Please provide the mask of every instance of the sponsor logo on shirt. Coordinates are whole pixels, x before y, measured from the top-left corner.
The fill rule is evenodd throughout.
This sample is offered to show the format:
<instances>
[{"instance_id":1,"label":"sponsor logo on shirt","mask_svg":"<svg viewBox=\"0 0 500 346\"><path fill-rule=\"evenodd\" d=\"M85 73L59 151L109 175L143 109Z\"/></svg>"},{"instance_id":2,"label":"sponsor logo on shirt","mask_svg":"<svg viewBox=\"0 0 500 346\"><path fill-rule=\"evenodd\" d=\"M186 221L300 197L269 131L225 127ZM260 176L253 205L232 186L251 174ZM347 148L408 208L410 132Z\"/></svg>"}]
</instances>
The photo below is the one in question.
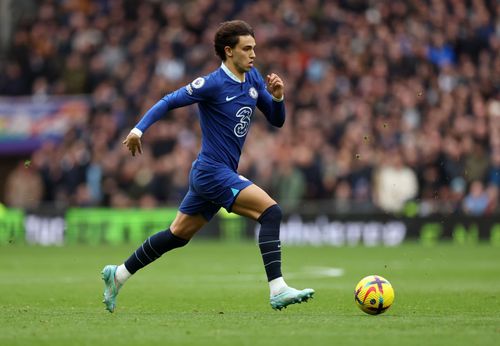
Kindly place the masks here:
<instances>
[{"instance_id":1,"label":"sponsor logo on shirt","mask_svg":"<svg viewBox=\"0 0 500 346\"><path fill-rule=\"evenodd\" d=\"M242 107L237 111L236 116L236 117L240 118L234 129L234 132L237 137L244 137L247 133L249 129L251 120L251 117L253 112L251 108L249 107Z\"/></svg>"},{"instance_id":2,"label":"sponsor logo on shirt","mask_svg":"<svg viewBox=\"0 0 500 346\"><path fill-rule=\"evenodd\" d=\"M191 95L192 95L193 91L191 85L189 84L187 85L185 86L187 87L185 87L188 94Z\"/></svg>"}]
</instances>

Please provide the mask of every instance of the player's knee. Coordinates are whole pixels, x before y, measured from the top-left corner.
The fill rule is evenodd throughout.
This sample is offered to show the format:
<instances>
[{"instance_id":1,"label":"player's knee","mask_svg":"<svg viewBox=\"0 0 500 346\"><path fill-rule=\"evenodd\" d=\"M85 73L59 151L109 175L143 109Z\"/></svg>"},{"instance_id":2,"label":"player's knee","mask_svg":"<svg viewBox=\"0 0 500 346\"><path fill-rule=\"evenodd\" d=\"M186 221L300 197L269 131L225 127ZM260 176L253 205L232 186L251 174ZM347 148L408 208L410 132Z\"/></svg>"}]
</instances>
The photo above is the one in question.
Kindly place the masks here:
<instances>
[{"instance_id":1,"label":"player's knee","mask_svg":"<svg viewBox=\"0 0 500 346\"><path fill-rule=\"evenodd\" d=\"M202 227L206 222L201 216L191 216L183 214L178 214L172 223L170 227L171 233L178 237L186 240L190 240Z\"/></svg>"},{"instance_id":2,"label":"player's knee","mask_svg":"<svg viewBox=\"0 0 500 346\"><path fill-rule=\"evenodd\" d=\"M177 237L187 240L190 240L199 229L200 228L196 225L186 222L180 222L176 223L173 223L170 227L171 232Z\"/></svg>"},{"instance_id":3,"label":"player's knee","mask_svg":"<svg viewBox=\"0 0 500 346\"><path fill-rule=\"evenodd\" d=\"M261 225L264 224L280 224L283 216L282 211L278 204L274 204L263 212L259 218L258 221Z\"/></svg>"},{"instance_id":4,"label":"player's knee","mask_svg":"<svg viewBox=\"0 0 500 346\"><path fill-rule=\"evenodd\" d=\"M198 229L189 225L184 225L176 224L178 225L173 225L170 227L171 231L175 236L186 240L190 240L198 230Z\"/></svg>"}]
</instances>

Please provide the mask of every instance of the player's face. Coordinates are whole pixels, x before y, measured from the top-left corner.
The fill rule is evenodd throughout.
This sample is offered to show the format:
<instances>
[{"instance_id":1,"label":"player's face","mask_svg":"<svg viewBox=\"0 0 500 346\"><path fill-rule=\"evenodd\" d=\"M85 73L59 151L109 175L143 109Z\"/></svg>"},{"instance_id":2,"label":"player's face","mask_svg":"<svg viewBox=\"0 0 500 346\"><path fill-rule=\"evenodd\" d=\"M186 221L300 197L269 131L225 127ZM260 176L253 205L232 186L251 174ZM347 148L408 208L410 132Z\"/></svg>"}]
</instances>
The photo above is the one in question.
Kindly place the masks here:
<instances>
[{"instance_id":1,"label":"player's face","mask_svg":"<svg viewBox=\"0 0 500 346\"><path fill-rule=\"evenodd\" d=\"M231 50L232 54L232 60L235 67L241 73L249 71L253 65L254 60L256 56L255 53L255 47L256 45L255 40L250 34L245 36L239 36L239 41L237 45Z\"/></svg>"}]
</instances>

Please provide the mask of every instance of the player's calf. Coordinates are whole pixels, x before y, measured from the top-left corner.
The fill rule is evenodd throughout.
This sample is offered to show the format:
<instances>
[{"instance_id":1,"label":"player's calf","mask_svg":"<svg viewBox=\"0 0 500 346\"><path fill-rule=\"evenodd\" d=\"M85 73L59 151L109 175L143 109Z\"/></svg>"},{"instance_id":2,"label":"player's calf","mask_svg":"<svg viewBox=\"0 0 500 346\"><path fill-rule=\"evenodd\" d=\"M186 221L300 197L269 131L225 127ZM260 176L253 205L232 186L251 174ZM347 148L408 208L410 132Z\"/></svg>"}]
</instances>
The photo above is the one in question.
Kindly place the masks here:
<instances>
[{"instance_id":1,"label":"player's calf","mask_svg":"<svg viewBox=\"0 0 500 346\"><path fill-rule=\"evenodd\" d=\"M159 232L148 238L144 242L124 263L118 266L114 265L108 265L103 268L102 273L102 278L105 284L104 293L104 298L103 302L109 312L114 312L116 305L116 298L120 289L128 278L140 269L154 261L170 250L184 246L188 243L188 240L180 238L175 235L169 230Z\"/></svg>"}]
</instances>

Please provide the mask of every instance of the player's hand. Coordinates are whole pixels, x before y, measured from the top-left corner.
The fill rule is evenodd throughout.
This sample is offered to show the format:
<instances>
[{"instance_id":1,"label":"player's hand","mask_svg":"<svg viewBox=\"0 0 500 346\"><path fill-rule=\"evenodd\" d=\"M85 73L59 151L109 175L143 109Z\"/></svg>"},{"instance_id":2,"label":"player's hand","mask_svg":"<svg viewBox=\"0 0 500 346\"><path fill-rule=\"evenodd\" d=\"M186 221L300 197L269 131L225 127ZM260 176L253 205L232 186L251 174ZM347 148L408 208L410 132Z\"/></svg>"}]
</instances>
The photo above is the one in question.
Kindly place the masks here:
<instances>
[{"instance_id":1,"label":"player's hand","mask_svg":"<svg viewBox=\"0 0 500 346\"><path fill-rule=\"evenodd\" d=\"M125 140L124 139L123 143L131 152L134 157L136 152L136 151L141 154L142 154L142 147L140 138L137 134L130 132L132 133L129 133Z\"/></svg>"},{"instance_id":2,"label":"player's hand","mask_svg":"<svg viewBox=\"0 0 500 346\"><path fill-rule=\"evenodd\" d=\"M282 80L279 76L274 73L270 73L272 74L266 76L267 89L275 98L280 99L283 97L284 93L284 84Z\"/></svg>"}]
</instances>

